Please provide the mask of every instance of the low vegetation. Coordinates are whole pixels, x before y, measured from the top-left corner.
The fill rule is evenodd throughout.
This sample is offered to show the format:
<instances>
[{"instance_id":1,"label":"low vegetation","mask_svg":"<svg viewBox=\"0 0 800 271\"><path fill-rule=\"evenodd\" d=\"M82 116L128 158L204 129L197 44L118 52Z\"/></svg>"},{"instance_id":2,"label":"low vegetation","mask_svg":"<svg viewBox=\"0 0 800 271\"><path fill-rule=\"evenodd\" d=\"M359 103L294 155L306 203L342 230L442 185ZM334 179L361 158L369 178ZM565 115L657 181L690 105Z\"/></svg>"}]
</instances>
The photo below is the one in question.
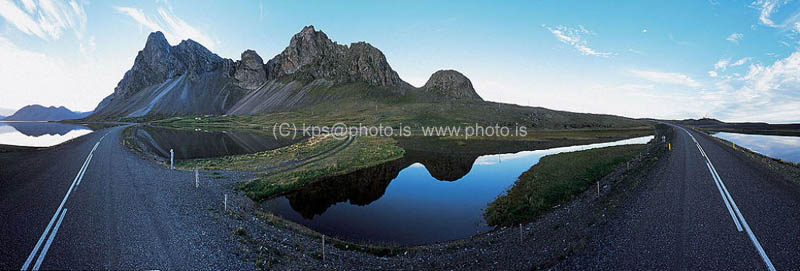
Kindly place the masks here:
<instances>
[{"instance_id":1,"label":"low vegetation","mask_svg":"<svg viewBox=\"0 0 800 271\"><path fill-rule=\"evenodd\" d=\"M349 142L345 139L337 139L330 136L319 136L310 138L302 142L281 148L250 154L226 156L222 157L190 160L180 160L175 162L176 167L183 169L191 169L198 168L204 170L232 170L255 171L276 168L286 165L297 164L333 151L338 147L340 147Z\"/></svg>"},{"instance_id":2,"label":"low vegetation","mask_svg":"<svg viewBox=\"0 0 800 271\"><path fill-rule=\"evenodd\" d=\"M229 169L248 170L269 169L269 171L254 179L246 182L240 183L239 188L245 192L248 196L256 200L263 200L295 189L324 177L346 174L358 170L401 158L405 151L396 145L395 139L385 137L358 137L342 140L336 139L330 136L313 137L304 142L278 149L253 154L233 156L218 158L181 161L177 162L180 167L192 170L195 166L201 169Z\"/></svg>"},{"instance_id":3,"label":"low vegetation","mask_svg":"<svg viewBox=\"0 0 800 271\"><path fill-rule=\"evenodd\" d=\"M521 175L512 188L489 205L484 215L491 226L510 226L529 221L560 203L566 202L589 187L614 170L617 166L630 160L645 149L645 144L616 146L550 155L544 157L535 165Z\"/></svg>"}]
</instances>

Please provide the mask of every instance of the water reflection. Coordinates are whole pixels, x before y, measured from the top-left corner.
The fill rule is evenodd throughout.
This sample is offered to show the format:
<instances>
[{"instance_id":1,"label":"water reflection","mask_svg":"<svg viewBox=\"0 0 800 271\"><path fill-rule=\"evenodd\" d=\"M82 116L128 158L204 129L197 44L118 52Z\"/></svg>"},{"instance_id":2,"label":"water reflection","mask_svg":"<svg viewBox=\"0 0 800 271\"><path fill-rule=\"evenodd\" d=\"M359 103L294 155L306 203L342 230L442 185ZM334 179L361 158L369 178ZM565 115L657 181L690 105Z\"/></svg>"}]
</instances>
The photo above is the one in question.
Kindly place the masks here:
<instances>
[{"instance_id":1,"label":"water reflection","mask_svg":"<svg viewBox=\"0 0 800 271\"><path fill-rule=\"evenodd\" d=\"M464 238L490 229L483 217L483 209L512 185L520 174L538 162L541 157L550 154L616 145L646 143L652 136L621 141L502 154L482 155L475 153L457 156L435 152L408 150L402 159L358 171L347 175L329 178L307 186L285 196L262 203L262 207L282 217L303 224L323 233L354 241L366 240L371 242L409 245Z\"/></svg>"},{"instance_id":2,"label":"water reflection","mask_svg":"<svg viewBox=\"0 0 800 271\"><path fill-rule=\"evenodd\" d=\"M277 139L270 135L251 131L200 131L180 129L174 129L147 126L138 127L133 131L136 143L144 150L164 158L168 159L170 155L170 149L174 150L175 159L191 159L215 157L253 153L287 146L304 139L299 137L295 139L278 137Z\"/></svg>"},{"instance_id":3,"label":"water reflection","mask_svg":"<svg viewBox=\"0 0 800 271\"><path fill-rule=\"evenodd\" d=\"M754 151L770 157L776 158L796 163L800 162L800 137L792 136L759 135L753 134L744 134L724 132L719 132L714 134L714 136L722 138Z\"/></svg>"},{"instance_id":4,"label":"water reflection","mask_svg":"<svg viewBox=\"0 0 800 271\"><path fill-rule=\"evenodd\" d=\"M93 130L88 127L80 125L50 122L0 122L0 144L7 145L38 147L47 147L54 146L69 140L91 133Z\"/></svg>"}]
</instances>

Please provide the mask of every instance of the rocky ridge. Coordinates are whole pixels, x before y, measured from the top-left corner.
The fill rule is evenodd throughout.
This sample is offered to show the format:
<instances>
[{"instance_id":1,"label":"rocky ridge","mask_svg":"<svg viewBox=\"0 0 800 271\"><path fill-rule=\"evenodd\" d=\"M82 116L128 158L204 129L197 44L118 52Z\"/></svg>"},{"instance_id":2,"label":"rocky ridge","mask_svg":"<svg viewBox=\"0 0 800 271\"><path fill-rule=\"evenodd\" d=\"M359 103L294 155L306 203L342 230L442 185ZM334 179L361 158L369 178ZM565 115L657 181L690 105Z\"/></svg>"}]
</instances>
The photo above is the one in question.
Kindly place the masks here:
<instances>
[{"instance_id":1,"label":"rocky ridge","mask_svg":"<svg viewBox=\"0 0 800 271\"><path fill-rule=\"evenodd\" d=\"M193 40L185 40L172 47L161 32L153 32L148 36L145 46L138 54L132 67L118 84L113 93L102 101L95 110L100 118L141 116L154 114L167 115L202 113L207 114L228 114L248 92L259 91L271 81L276 83L273 88L287 89L276 98L274 93L270 92L251 96L269 97L271 103L281 104L276 99L290 99L289 104L308 104L316 101L304 102L305 94L283 97L284 93L293 93L291 89L313 84L329 86L348 83L365 82L371 86L387 88L393 92L404 94L408 91L425 91L442 99L481 100L466 77L455 71L442 71L435 73L423 89L417 89L402 80L389 64L384 54L378 49L366 42L356 42L349 45L341 45L331 40L324 32L316 30L313 26L307 26L291 38L289 45L282 52L266 62L253 50L245 50L238 61L220 57ZM248 101L245 107L252 105L256 108L247 112L260 111L259 101ZM208 104L211 109L201 107Z\"/></svg>"}]
</instances>

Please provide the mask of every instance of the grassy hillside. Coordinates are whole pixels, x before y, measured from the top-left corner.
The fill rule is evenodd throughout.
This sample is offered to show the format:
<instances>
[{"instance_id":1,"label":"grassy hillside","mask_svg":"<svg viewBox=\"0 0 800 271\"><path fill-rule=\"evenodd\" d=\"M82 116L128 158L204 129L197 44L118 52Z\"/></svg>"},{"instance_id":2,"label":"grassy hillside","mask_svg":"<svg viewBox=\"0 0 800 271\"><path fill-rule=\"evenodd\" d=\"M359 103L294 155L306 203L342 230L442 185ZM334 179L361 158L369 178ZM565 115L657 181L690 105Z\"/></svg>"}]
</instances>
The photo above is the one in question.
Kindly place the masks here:
<instances>
[{"instance_id":1,"label":"grassy hillside","mask_svg":"<svg viewBox=\"0 0 800 271\"><path fill-rule=\"evenodd\" d=\"M530 130L561 129L626 128L650 125L645 121L609 115L577 113L553 110L539 107L532 107L481 101L445 101L413 89L394 89L370 86L363 83L349 84L315 88L306 95L306 103L290 110L267 111L252 115L224 116L205 116L177 117L155 116L144 120L154 120L161 125L182 126L208 126L254 128L271 127L274 123L289 122L300 124L331 125L340 122L347 124L381 124L394 127L407 126L414 128L422 126L482 125L525 126Z\"/></svg>"}]
</instances>

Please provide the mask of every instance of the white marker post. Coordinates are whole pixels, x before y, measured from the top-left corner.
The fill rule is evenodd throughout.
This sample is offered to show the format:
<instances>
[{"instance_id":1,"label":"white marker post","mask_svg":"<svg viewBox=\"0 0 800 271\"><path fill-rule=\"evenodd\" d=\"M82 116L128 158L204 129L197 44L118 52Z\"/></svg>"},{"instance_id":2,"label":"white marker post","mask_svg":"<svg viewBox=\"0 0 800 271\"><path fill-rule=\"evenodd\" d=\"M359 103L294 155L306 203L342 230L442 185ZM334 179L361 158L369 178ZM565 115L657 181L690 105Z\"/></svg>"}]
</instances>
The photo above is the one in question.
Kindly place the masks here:
<instances>
[{"instance_id":1,"label":"white marker post","mask_svg":"<svg viewBox=\"0 0 800 271\"><path fill-rule=\"evenodd\" d=\"M224 197L224 210L227 211L227 194L225 194Z\"/></svg>"},{"instance_id":2,"label":"white marker post","mask_svg":"<svg viewBox=\"0 0 800 271\"><path fill-rule=\"evenodd\" d=\"M323 233L322 238L322 261L325 262L325 236Z\"/></svg>"},{"instance_id":3,"label":"white marker post","mask_svg":"<svg viewBox=\"0 0 800 271\"><path fill-rule=\"evenodd\" d=\"M199 171L197 167L195 170L195 182L196 180L195 184L196 188L199 188Z\"/></svg>"},{"instance_id":4,"label":"white marker post","mask_svg":"<svg viewBox=\"0 0 800 271\"><path fill-rule=\"evenodd\" d=\"M172 171L174 168L174 153L173 149L170 149L170 167Z\"/></svg>"},{"instance_id":5,"label":"white marker post","mask_svg":"<svg viewBox=\"0 0 800 271\"><path fill-rule=\"evenodd\" d=\"M597 187L597 196L599 199L600 195L600 185L598 180L596 187Z\"/></svg>"}]
</instances>

